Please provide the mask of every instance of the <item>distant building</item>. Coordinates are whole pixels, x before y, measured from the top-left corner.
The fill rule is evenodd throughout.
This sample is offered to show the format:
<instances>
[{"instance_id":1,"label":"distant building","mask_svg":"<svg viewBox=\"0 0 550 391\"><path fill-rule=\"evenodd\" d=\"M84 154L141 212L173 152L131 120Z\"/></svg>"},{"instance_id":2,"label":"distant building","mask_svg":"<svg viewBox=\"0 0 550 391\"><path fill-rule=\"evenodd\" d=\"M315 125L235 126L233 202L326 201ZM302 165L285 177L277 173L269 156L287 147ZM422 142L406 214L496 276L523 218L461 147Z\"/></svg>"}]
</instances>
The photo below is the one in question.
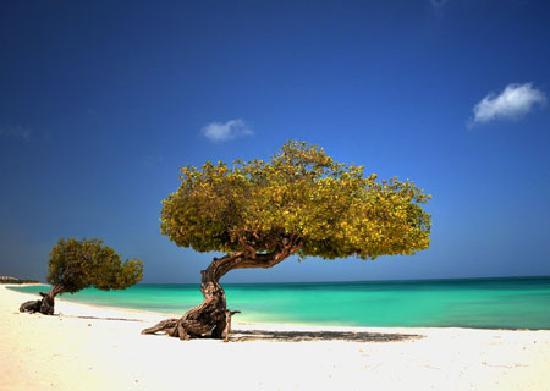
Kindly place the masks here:
<instances>
[{"instance_id":1,"label":"distant building","mask_svg":"<svg viewBox=\"0 0 550 391\"><path fill-rule=\"evenodd\" d=\"M37 280L27 279L21 279L11 276L1 276L0 274L0 283L16 283L20 284L21 283L38 283L38 281Z\"/></svg>"},{"instance_id":2,"label":"distant building","mask_svg":"<svg viewBox=\"0 0 550 391\"><path fill-rule=\"evenodd\" d=\"M9 276L0 276L0 282L19 282L19 279L15 277Z\"/></svg>"}]
</instances>

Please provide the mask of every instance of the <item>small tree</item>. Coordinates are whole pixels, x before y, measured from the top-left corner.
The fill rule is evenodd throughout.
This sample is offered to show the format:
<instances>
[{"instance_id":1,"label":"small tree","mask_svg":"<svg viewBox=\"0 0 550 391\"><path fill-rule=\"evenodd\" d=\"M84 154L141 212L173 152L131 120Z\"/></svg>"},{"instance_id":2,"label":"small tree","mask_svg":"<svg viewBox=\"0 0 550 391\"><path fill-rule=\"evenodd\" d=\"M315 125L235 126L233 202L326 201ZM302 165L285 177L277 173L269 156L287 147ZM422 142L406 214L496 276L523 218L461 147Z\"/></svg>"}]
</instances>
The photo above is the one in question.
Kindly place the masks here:
<instances>
[{"instance_id":1,"label":"small tree","mask_svg":"<svg viewBox=\"0 0 550 391\"><path fill-rule=\"evenodd\" d=\"M200 252L215 251L225 253L223 257L214 259L207 269L202 271L201 290L204 296L204 302L186 313L181 319L169 319L143 331L145 335L161 331L185 339L192 337L224 337L231 313L227 308L224 291L219 282L221 277L232 270L251 268L271 268L293 254L303 258L309 256L330 259L354 256L364 259L373 259L381 255L400 254L412 254L429 246L430 216L420 206L430 198L412 183L395 179L378 181L375 174L364 176L362 167L337 163L319 147L292 141L284 145L281 151L268 162L257 160L247 162L235 161L231 167L221 162L214 164L207 162L200 168L182 167L179 188L164 200L161 215L161 232L181 247L190 247Z\"/></svg>"},{"instance_id":2,"label":"small tree","mask_svg":"<svg viewBox=\"0 0 550 391\"><path fill-rule=\"evenodd\" d=\"M52 249L49 256L49 267L47 281L53 286L48 293L40 292L42 300L23 303L20 308L20 312L38 312L51 316L54 312L54 298L61 293L74 293L88 287L93 286L101 290L124 289L137 283L142 279L143 267L142 261L133 259L122 262L119 255L111 248L104 245L102 241L97 239L86 240L60 239Z\"/></svg>"}]
</instances>

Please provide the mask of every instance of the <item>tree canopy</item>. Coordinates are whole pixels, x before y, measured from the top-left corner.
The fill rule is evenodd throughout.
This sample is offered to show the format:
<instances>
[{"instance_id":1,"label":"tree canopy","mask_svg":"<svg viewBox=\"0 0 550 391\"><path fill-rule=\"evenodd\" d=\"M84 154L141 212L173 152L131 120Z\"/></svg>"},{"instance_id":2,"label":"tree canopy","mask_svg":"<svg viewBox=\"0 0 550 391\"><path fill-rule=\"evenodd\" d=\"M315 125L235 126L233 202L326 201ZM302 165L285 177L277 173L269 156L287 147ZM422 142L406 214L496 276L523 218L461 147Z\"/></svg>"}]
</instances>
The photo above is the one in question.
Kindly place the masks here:
<instances>
[{"instance_id":1,"label":"tree canopy","mask_svg":"<svg viewBox=\"0 0 550 391\"><path fill-rule=\"evenodd\" d=\"M234 161L232 165L207 162L200 167L187 166L182 168L179 188L164 200L161 215L161 232L181 247L190 247L200 252L217 251L227 253L240 252L259 254L277 251L281 245L291 241L299 244L299 257L314 256L329 259L356 256L365 259L373 259L381 255L410 254L429 247L430 216L421 206L431 198L412 182L397 179L379 180L376 174L365 175L363 167L336 162L320 147L303 142L289 141L269 160Z\"/></svg>"},{"instance_id":2,"label":"tree canopy","mask_svg":"<svg viewBox=\"0 0 550 391\"><path fill-rule=\"evenodd\" d=\"M421 207L430 197L411 182L396 179L378 180L375 174L365 175L363 167L335 162L321 147L291 140L269 160L234 161L232 165L207 162L199 168L190 166L182 167L179 188L164 200L161 215L161 232L181 247L190 247L201 252L214 251L227 253L223 257L214 259L206 269L201 271L201 288L204 298L203 303L191 309L179 319L168 319L142 331L145 335L160 332L185 340L196 337L227 338L230 332L231 316L234 312L227 309L225 294L219 280L230 270L250 268L271 268L295 253L302 257L312 256L329 259L355 256L369 260L385 254L410 254L429 247L430 215Z\"/></svg>"},{"instance_id":3,"label":"tree canopy","mask_svg":"<svg viewBox=\"0 0 550 391\"><path fill-rule=\"evenodd\" d=\"M73 238L60 239L52 249L49 255L49 267L47 280L53 287L58 287L59 292L76 292L86 287L92 286L102 290L123 289L135 284L142 279L143 269L142 261L133 259L122 262L120 256L110 247L104 245L100 239L82 240L77 240Z\"/></svg>"}]
</instances>

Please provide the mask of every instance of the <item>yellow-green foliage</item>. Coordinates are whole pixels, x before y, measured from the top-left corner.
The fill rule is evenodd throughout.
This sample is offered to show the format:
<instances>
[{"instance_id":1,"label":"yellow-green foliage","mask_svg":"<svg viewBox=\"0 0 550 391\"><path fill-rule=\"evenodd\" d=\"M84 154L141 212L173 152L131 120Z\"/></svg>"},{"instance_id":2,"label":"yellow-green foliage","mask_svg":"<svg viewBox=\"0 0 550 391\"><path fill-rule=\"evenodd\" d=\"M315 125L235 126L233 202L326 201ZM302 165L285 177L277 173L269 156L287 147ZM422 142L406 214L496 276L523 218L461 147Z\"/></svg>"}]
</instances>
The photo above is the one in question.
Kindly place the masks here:
<instances>
[{"instance_id":1,"label":"yellow-green foliage","mask_svg":"<svg viewBox=\"0 0 550 391\"><path fill-rule=\"evenodd\" d=\"M429 246L430 216L420 206L430 198L411 182L398 180L378 181L375 174L364 176L363 167L337 163L319 147L300 142L290 141L270 161L254 160L247 162L235 161L231 167L221 162L215 164L208 162L201 167L182 167L181 172L181 186L164 200L161 215L161 231L180 247L190 247L201 252L209 251L234 252L252 248L257 252L271 252L287 241L296 240L302 245L298 253L301 257L310 256L333 258L356 256L366 259L388 254L411 254Z\"/></svg>"},{"instance_id":2,"label":"yellow-green foliage","mask_svg":"<svg viewBox=\"0 0 550 391\"><path fill-rule=\"evenodd\" d=\"M143 267L142 261L133 259L122 262L119 255L110 247L103 245L102 241L97 239L85 240L70 239L60 239L50 252L49 269L47 279L49 283L55 286L61 286L63 292L75 292L91 285L102 290L123 289L135 284L142 279Z\"/></svg>"}]
</instances>

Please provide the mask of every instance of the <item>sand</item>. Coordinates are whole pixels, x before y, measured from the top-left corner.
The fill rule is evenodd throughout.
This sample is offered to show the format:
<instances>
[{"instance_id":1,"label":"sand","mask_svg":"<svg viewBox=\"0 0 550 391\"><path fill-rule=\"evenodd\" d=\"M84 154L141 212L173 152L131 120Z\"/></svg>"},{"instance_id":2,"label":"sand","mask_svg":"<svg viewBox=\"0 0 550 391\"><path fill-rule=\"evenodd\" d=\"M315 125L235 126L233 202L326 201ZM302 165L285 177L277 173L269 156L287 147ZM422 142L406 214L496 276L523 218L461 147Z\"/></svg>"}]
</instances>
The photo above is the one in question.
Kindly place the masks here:
<instances>
[{"instance_id":1,"label":"sand","mask_svg":"<svg viewBox=\"0 0 550 391\"><path fill-rule=\"evenodd\" d=\"M320 327L289 325L234 325L236 337L251 330L264 330L265 340L250 340L226 343L214 340L196 340L185 342L163 336L142 336L139 331L161 319L166 315L70 303L59 300L56 304L56 316L21 314L18 309L21 302L33 299L32 295L7 290L5 286L0 286L0 390L163 390L167 389L202 390L218 389L233 390L496 390L550 390L550 331L504 330L481 330L454 328L404 328ZM355 336L359 341L330 340L347 335ZM298 342L293 340L312 337L320 340ZM333 331L333 335L324 335L321 331Z\"/></svg>"}]
</instances>

